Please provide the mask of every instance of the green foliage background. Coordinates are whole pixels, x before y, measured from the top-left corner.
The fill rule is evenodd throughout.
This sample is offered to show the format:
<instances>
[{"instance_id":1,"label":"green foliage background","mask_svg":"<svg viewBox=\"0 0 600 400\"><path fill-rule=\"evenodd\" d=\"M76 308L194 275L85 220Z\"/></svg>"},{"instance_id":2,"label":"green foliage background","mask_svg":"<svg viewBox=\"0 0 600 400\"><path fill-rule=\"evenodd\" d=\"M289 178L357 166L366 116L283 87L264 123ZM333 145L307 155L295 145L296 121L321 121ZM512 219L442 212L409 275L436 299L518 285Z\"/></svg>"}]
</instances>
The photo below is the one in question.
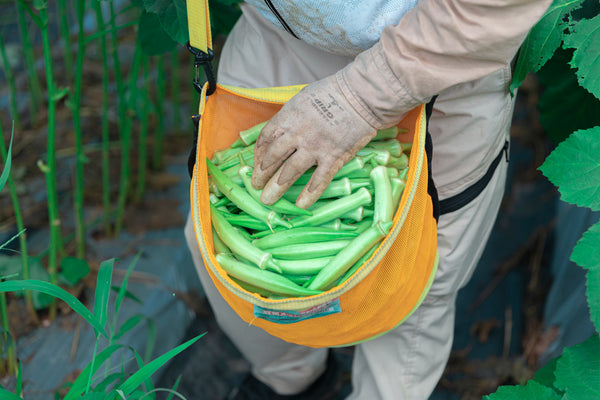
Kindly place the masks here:
<instances>
[{"instance_id":1,"label":"green foliage background","mask_svg":"<svg viewBox=\"0 0 600 400\"><path fill-rule=\"evenodd\" d=\"M563 201L596 211L600 210L600 65L600 5L597 1L581 0L555 0L544 16L531 31L520 52L511 88L516 90L528 73L536 72L545 90L539 100L540 121L552 140L559 144L546 159L539 170L557 187ZM486 396L485 400L524 399L600 399L600 340L597 334L580 344L563 350L563 354L538 371L532 380L523 385L500 387L496 393ZM578 241L569 259L586 270L586 292L591 319L598 333L600 326L600 222L589 228Z\"/></svg>"},{"instance_id":2,"label":"green foliage background","mask_svg":"<svg viewBox=\"0 0 600 400\"><path fill-rule=\"evenodd\" d=\"M138 39L143 50L148 54L153 55L160 54L173 50L177 44L184 44L189 40L187 19L186 0L137 0L136 4L145 10L139 24ZM226 34L230 31L241 14L238 4L242 0L210 0L209 5L209 10L211 21L211 28L213 35Z\"/></svg>"}]
</instances>

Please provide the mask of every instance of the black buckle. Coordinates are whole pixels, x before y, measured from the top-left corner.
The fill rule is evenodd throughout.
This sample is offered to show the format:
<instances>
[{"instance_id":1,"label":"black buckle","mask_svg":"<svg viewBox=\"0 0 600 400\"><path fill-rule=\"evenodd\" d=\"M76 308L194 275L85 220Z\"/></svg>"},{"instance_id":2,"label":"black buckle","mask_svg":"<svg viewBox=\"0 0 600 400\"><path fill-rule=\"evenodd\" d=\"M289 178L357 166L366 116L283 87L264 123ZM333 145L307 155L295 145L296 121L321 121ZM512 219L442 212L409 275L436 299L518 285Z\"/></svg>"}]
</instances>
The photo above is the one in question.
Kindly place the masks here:
<instances>
[{"instance_id":1,"label":"black buckle","mask_svg":"<svg viewBox=\"0 0 600 400\"><path fill-rule=\"evenodd\" d=\"M203 82L200 81L199 67L202 66L208 82L208 87L206 95L210 95L216 90L216 78L213 67L211 62L214 57L214 52L209 48L207 53L191 46L189 42L187 44L187 48L194 56L194 65L195 71L193 83L194 88L198 93L202 93Z\"/></svg>"}]
</instances>

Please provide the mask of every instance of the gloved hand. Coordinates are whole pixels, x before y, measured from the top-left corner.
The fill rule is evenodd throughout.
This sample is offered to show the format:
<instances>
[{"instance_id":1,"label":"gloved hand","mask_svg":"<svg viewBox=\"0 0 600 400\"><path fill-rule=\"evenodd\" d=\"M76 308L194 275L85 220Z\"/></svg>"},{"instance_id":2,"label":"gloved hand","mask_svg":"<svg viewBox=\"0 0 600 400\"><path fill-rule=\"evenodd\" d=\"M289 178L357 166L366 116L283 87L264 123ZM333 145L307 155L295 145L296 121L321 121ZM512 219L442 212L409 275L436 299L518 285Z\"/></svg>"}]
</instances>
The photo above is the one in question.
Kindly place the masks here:
<instances>
[{"instance_id":1,"label":"gloved hand","mask_svg":"<svg viewBox=\"0 0 600 400\"><path fill-rule=\"evenodd\" d=\"M321 195L339 169L375 136L377 129L364 120L347 101L340 88L334 75L307 86L286 103L278 113L263 128L255 146L254 155L254 170L251 184L258 189L264 188L260 200L265 204L272 204L309 168L316 164L317 168L299 196L296 203L300 208L309 208Z\"/></svg>"}]
</instances>

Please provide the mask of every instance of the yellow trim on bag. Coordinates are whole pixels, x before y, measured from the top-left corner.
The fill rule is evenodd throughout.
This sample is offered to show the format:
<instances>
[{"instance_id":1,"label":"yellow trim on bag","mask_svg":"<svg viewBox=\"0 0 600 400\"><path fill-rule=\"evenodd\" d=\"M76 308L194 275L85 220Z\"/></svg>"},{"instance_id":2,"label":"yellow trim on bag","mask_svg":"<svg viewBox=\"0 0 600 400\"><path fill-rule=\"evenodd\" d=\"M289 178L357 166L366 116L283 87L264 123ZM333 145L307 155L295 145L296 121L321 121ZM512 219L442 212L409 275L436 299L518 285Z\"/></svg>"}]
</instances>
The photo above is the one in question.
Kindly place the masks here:
<instances>
[{"instance_id":1,"label":"yellow trim on bag","mask_svg":"<svg viewBox=\"0 0 600 400\"><path fill-rule=\"evenodd\" d=\"M329 290L321 294L302 298L298 297L274 300L264 299L236 287L220 274L213 264L214 255L206 248L200 221L199 213L195 211L197 207L192 207L197 240L203 254L207 255L206 263L221 284L241 299L254 305L274 310L301 311L319 305L339 297L351 289L369 274L381 261L397 237L404 223L415 196L418 184L415 180L420 177L425 155L426 120L423 108L419 116L419 147L417 155L417 167L414 171L413 180L410 192L405 193L409 197L392 230L371 258L351 277L338 288ZM192 177L193 185L191 204L198 204L196 168ZM206 161L197 159L196 165Z\"/></svg>"},{"instance_id":2,"label":"yellow trim on bag","mask_svg":"<svg viewBox=\"0 0 600 400\"><path fill-rule=\"evenodd\" d=\"M277 87L259 88L242 88L234 86L224 85L219 84L219 86L232 93L255 100L274 103L284 103L291 99L296 94L307 85L297 85Z\"/></svg>"}]
</instances>

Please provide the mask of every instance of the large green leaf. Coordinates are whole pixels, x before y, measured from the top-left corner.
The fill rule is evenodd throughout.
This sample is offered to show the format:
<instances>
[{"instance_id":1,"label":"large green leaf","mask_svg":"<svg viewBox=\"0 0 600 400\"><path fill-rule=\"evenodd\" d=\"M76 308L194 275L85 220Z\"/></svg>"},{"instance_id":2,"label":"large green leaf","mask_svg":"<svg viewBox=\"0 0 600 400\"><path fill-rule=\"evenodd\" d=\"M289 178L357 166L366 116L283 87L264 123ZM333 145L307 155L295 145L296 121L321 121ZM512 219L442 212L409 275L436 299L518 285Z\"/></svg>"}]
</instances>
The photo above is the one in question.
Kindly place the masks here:
<instances>
[{"instance_id":1,"label":"large green leaf","mask_svg":"<svg viewBox=\"0 0 600 400\"><path fill-rule=\"evenodd\" d=\"M600 124L600 101L578 84L574 69L568 65L574 51L558 49L552 58L538 71L537 75L544 90L539 98L538 107L540 114L539 120L545 131L554 143L558 144L573 132L579 129L587 129Z\"/></svg>"},{"instance_id":2,"label":"large green leaf","mask_svg":"<svg viewBox=\"0 0 600 400\"><path fill-rule=\"evenodd\" d=\"M587 289L586 293L592 321L595 326L597 331L600 331L600 223L596 223L586 231L576 245L571 256L571 260L583 268L588 269L587 276Z\"/></svg>"},{"instance_id":3,"label":"large green leaf","mask_svg":"<svg viewBox=\"0 0 600 400\"><path fill-rule=\"evenodd\" d=\"M152 13L143 11L139 21L138 30L138 42L144 52L149 55L158 55L172 50L178 45L164 29L161 25L159 15Z\"/></svg>"},{"instance_id":4,"label":"large green leaf","mask_svg":"<svg viewBox=\"0 0 600 400\"><path fill-rule=\"evenodd\" d=\"M145 10L151 13L158 15L160 23L165 32L169 35L172 40L181 44L188 42L188 30L187 17L186 0L144 0L143 2Z\"/></svg>"},{"instance_id":5,"label":"large green leaf","mask_svg":"<svg viewBox=\"0 0 600 400\"><path fill-rule=\"evenodd\" d=\"M598 60L600 57L600 14L591 19L583 19L574 24L569 34L565 35L565 46L576 49L570 65L577 68L577 75L579 84L600 99L600 64Z\"/></svg>"},{"instance_id":6,"label":"large green leaf","mask_svg":"<svg viewBox=\"0 0 600 400\"><path fill-rule=\"evenodd\" d=\"M556 389L554 385L555 379L554 373L558 359L559 358L554 358L548 362L545 366L539 369L534 375L533 380L556 391Z\"/></svg>"},{"instance_id":7,"label":"large green leaf","mask_svg":"<svg viewBox=\"0 0 600 400\"><path fill-rule=\"evenodd\" d=\"M519 385L515 386L502 386L494 393L483 397L483 400L516 400L514 399L522 400L560 400L561 396L552 389L533 380L531 380L524 386Z\"/></svg>"},{"instance_id":8,"label":"large green leaf","mask_svg":"<svg viewBox=\"0 0 600 400\"><path fill-rule=\"evenodd\" d=\"M0 278L3 280L19 280L24 279L23 272L22 259L21 257L0 255ZM29 271L29 278L32 279L47 282L49 281L49 275L38 257L28 257L27 260ZM53 302L53 297L40 291L34 291L32 294L33 305L36 310L40 310L46 308ZM22 295L22 293L18 291L17 295Z\"/></svg>"},{"instance_id":9,"label":"large green leaf","mask_svg":"<svg viewBox=\"0 0 600 400\"><path fill-rule=\"evenodd\" d=\"M555 372L556 381L555 385L565 393L563 399L568 400L595 399L600 399L600 338L596 335L579 345L567 348L563 352L563 354L558 361Z\"/></svg>"},{"instance_id":10,"label":"large green leaf","mask_svg":"<svg viewBox=\"0 0 600 400\"><path fill-rule=\"evenodd\" d=\"M600 126L589 129L576 131L568 138L557 146L554 150L546 159L540 169L547 178L559 188L562 200L579 206L588 207L596 211L600 209Z\"/></svg>"},{"instance_id":11,"label":"large green leaf","mask_svg":"<svg viewBox=\"0 0 600 400\"><path fill-rule=\"evenodd\" d=\"M87 276L90 271L90 268L88 264L85 260L73 257L65 257L61 260L60 267L60 279L66 284L70 286L74 286L80 281Z\"/></svg>"},{"instance_id":12,"label":"large green leaf","mask_svg":"<svg viewBox=\"0 0 600 400\"><path fill-rule=\"evenodd\" d=\"M241 14L241 10L237 5L238 1L220 1L214 2L214 1L210 3L211 28L214 35L221 34L225 35L229 33L235 24Z\"/></svg>"},{"instance_id":13,"label":"large green leaf","mask_svg":"<svg viewBox=\"0 0 600 400\"><path fill-rule=\"evenodd\" d=\"M563 32L565 27L565 18L566 14L581 6L582 0L555 0L537 24L532 28L520 49L517 63L510 87L511 91L518 88L528 73L538 71L552 56L557 48L561 45Z\"/></svg>"}]
</instances>

